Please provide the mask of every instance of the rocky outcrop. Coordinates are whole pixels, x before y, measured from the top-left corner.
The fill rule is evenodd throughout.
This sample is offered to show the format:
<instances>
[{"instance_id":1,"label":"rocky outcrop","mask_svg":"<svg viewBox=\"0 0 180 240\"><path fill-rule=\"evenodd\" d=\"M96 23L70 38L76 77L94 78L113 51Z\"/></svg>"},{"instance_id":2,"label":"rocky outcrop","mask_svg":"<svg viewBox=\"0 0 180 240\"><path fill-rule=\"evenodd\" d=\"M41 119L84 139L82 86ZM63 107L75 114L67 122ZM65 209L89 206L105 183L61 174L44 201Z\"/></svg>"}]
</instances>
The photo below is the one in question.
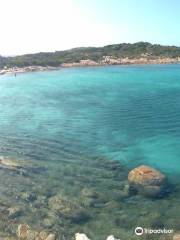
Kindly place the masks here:
<instances>
[{"instance_id":1,"label":"rocky outcrop","mask_svg":"<svg viewBox=\"0 0 180 240\"><path fill-rule=\"evenodd\" d=\"M89 59L85 59L87 60L80 60L80 62L65 63L62 64L61 67L75 67L90 66L98 66L99 64L99 63Z\"/></svg>"},{"instance_id":2,"label":"rocky outcrop","mask_svg":"<svg viewBox=\"0 0 180 240\"><path fill-rule=\"evenodd\" d=\"M136 168L129 172L128 176L128 180L131 187L140 194L141 194L148 197L156 197L162 195L165 189L166 185L166 178L164 174L163 174L157 170L148 166L143 165Z\"/></svg>"},{"instance_id":3,"label":"rocky outcrop","mask_svg":"<svg viewBox=\"0 0 180 240\"><path fill-rule=\"evenodd\" d=\"M96 66L113 65L117 65L136 64L163 64L172 63L176 63L180 61L180 58L161 57L150 58L152 57L144 55L143 55L141 56L136 58L122 57L107 56L103 56L101 60L97 61L94 61L89 59L81 60L78 62L65 63L61 64L61 67L75 67L92 66Z\"/></svg>"}]
</instances>

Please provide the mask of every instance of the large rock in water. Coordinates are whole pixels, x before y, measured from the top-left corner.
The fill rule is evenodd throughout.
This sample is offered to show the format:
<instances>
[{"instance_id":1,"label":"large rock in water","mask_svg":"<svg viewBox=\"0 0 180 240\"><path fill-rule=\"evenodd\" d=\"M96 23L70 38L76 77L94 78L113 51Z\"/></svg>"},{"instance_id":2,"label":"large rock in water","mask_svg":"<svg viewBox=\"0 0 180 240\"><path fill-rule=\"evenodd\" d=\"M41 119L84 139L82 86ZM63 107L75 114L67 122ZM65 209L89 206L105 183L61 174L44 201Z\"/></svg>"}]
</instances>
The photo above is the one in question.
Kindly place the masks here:
<instances>
[{"instance_id":1,"label":"large rock in water","mask_svg":"<svg viewBox=\"0 0 180 240\"><path fill-rule=\"evenodd\" d=\"M147 197L156 197L160 196L164 192L166 184L166 177L162 173L155 169L148 166L142 165L130 171L128 175L128 179L130 186L140 194L141 194Z\"/></svg>"}]
</instances>

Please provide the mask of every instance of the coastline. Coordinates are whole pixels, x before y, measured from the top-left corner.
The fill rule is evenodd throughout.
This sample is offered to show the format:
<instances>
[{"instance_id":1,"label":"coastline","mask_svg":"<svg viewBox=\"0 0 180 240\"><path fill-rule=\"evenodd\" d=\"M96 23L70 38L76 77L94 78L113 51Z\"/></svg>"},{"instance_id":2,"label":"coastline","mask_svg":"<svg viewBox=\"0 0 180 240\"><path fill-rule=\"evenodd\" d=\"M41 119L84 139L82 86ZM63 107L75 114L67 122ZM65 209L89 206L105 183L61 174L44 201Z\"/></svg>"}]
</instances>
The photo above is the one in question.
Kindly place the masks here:
<instances>
[{"instance_id":1,"label":"coastline","mask_svg":"<svg viewBox=\"0 0 180 240\"><path fill-rule=\"evenodd\" d=\"M136 65L163 64L176 64L180 63L180 58L153 58L151 59L143 57L141 58L114 58L110 56L105 56L102 60L98 62L88 59L84 60L80 60L79 62L66 63L62 63L61 65L55 67L53 66L42 66L36 65L38 66L34 66L16 67L18 66L10 67L5 67L1 69L0 70L0 75L9 74L15 74L31 72L46 71L59 70L63 68L79 67L102 66L123 65Z\"/></svg>"},{"instance_id":2,"label":"coastline","mask_svg":"<svg viewBox=\"0 0 180 240\"><path fill-rule=\"evenodd\" d=\"M14 74L15 75L20 73L35 72L40 72L38 71L42 72L45 71L49 70L48 71L58 70L61 68L59 67L55 67L49 66L43 67L45 66L29 66L25 67L13 67L0 69L0 75L10 74Z\"/></svg>"}]
</instances>

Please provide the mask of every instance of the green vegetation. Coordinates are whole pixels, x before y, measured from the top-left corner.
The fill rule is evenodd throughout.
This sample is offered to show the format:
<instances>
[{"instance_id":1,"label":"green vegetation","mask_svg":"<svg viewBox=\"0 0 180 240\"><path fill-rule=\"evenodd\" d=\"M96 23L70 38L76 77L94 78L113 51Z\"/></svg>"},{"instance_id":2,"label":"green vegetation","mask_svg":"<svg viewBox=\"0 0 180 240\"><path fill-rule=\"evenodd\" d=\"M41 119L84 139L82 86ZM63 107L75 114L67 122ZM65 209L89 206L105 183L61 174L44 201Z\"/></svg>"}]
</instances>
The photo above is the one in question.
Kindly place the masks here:
<instances>
[{"instance_id":1,"label":"green vegetation","mask_svg":"<svg viewBox=\"0 0 180 240\"><path fill-rule=\"evenodd\" d=\"M102 60L103 56L109 56L121 58L125 57L134 58L138 58L144 56L152 59L158 57L172 57L170 58L180 57L180 47L155 45L145 42L137 42L139 43L129 44L125 43L119 44L115 44L97 48L93 47L75 48L70 50L62 51L58 51L50 53L44 53L28 54L20 56L10 57L0 57L0 68L7 67L11 67L15 66L20 67L35 65L42 66L58 66L62 64L62 63L66 63L79 62L80 60L87 59L93 60L98 62L98 61Z\"/></svg>"}]
</instances>

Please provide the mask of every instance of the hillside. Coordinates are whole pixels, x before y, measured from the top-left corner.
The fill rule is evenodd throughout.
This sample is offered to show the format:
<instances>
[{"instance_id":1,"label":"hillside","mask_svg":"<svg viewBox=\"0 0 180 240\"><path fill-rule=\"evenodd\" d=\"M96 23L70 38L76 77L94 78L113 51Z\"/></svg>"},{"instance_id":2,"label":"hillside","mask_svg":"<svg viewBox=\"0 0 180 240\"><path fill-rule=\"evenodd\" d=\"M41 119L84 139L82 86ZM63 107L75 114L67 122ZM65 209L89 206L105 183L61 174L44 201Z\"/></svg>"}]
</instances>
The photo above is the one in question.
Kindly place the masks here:
<instances>
[{"instance_id":1,"label":"hillside","mask_svg":"<svg viewBox=\"0 0 180 240\"><path fill-rule=\"evenodd\" d=\"M41 66L51 66L55 67L59 66L64 63L77 63L82 60L86 60L88 59L94 61L98 63L102 61L107 55L115 59L129 58L130 59L138 59L144 57L147 59L166 58L176 58L180 57L180 47L170 46L155 45L145 42L139 42L132 44L125 43L119 44L115 44L102 47L87 47L70 49L70 50L52 52L31 54L21 55L23 56L7 57L0 57L0 68L8 67L8 68L12 67Z\"/></svg>"}]
</instances>

